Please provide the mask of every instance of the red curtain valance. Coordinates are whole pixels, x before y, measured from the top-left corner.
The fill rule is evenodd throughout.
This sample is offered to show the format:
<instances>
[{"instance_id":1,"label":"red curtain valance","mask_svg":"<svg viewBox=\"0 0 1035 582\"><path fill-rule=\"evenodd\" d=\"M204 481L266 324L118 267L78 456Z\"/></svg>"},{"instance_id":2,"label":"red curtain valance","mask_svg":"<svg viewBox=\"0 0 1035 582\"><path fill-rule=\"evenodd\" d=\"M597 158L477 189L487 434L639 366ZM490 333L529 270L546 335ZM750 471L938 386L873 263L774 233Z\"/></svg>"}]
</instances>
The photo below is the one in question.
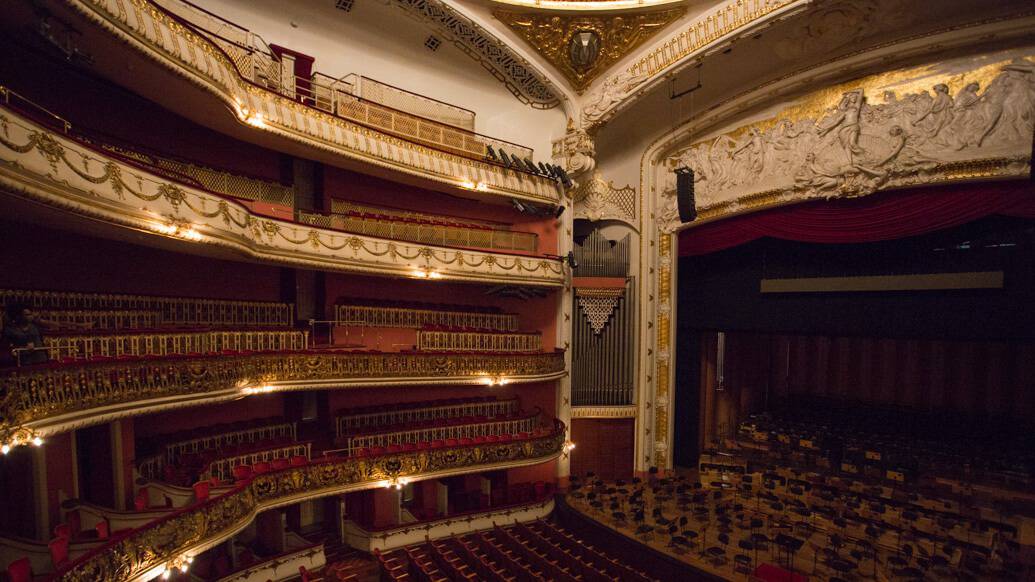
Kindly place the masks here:
<instances>
[{"instance_id":1,"label":"red curtain valance","mask_svg":"<svg viewBox=\"0 0 1035 582\"><path fill-rule=\"evenodd\" d=\"M701 255L733 247L764 237L815 243L855 243L897 239L926 233L963 224L994 214L1031 218L1035 218L1035 187L1031 181L1026 181L925 188L879 194L857 199L810 202L728 219L682 231L679 236L679 256Z\"/></svg>"}]
</instances>

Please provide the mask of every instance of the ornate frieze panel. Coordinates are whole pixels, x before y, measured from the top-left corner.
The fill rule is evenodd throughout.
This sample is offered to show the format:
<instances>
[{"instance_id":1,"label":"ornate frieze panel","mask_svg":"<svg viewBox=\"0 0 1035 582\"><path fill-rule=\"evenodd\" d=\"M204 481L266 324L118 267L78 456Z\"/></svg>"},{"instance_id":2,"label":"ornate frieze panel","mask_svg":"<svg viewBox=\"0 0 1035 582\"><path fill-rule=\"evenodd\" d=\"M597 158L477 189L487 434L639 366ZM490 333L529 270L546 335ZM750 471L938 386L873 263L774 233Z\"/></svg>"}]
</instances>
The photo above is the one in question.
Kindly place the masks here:
<instances>
[{"instance_id":1,"label":"ornate frieze panel","mask_svg":"<svg viewBox=\"0 0 1035 582\"><path fill-rule=\"evenodd\" d=\"M611 65L647 40L651 36L683 15L685 7L666 10L634 14L610 15L561 15L536 12L516 12L505 10L495 10L493 15L513 30L541 54L565 76L579 93L594 79Z\"/></svg>"},{"instance_id":2,"label":"ornate frieze panel","mask_svg":"<svg viewBox=\"0 0 1035 582\"><path fill-rule=\"evenodd\" d=\"M425 278L450 279L532 285L561 286L565 280L561 260L452 249L354 234L259 216L235 202L156 176L141 168L119 161L68 138L48 133L44 128L5 109L0 112L0 185L21 196L79 215L164 236L176 237L192 243L224 247L255 259L314 268Z\"/></svg>"},{"instance_id":3,"label":"ornate frieze panel","mask_svg":"<svg viewBox=\"0 0 1035 582\"><path fill-rule=\"evenodd\" d=\"M823 89L748 124L710 136L672 154L660 169L661 198L657 218L662 229L669 232L679 225L673 169L687 166L695 171L695 194L700 216L707 219L765 205L800 199L859 196L883 189L984 178L1029 177L1035 105L1035 64L1031 49L1018 49L980 57L949 60L933 65L883 73Z\"/></svg>"},{"instance_id":4,"label":"ornate frieze panel","mask_svg":"<svg viewBox=\"0 0 1035 582\"><path fill-rule=\"evenodd\" d=\"M633 405L628 406L576 406L572 408L572 419L578 419L582 418L587 419L633 418L636 417L637 407Z\"/></svg>"},{"instance_id":5,"label":"ornate frieze panel","mask_svg":"<svg viewBox=\"0 0 1035 582\"><path fill-rule=\"evenodd\" d=\"M563 376L565 372L564 353L555 352L535 354L440 354L288 353L111 362L38 368L19 368L0 377L4 390L0 406L0 443L9 443L14 433L44 436L87 425L158 410L211 403L268 391L312 389L333 389L386 385L484 384L491 381L514 383L549 380Z\"/></svg>"},{"instance_id":6,"label":"ornate frieze panel","mask_svg":"<svg viewBox=\"0 0 1035 582\"><path fill-rule=\"evenodd\" d=\"M516 54L502 41L471 20L440 0L383 0L398 7L417 18L433 26L462 50L487 69L509 89L520 101L538 109L551 109L561 102L550 84L524 59Z\"/></svg>"},{"instance_id":7,"label":"ornate frieze panel","mask_svg":"<svg viewBox=\"0 0 1035 582\"><path fill-rule=\"evenodd\" d=\"M57 573L56 579L66 582L133 581L151 579L176 560L193 556L241 531L261 511L310 499L391 484L402 479L425 478L546 462L561 455L566 429L558 422L552 432L544 437L511 443L460 447L356 459L328 461L258 475L227 493L172 514L110 542L102 550L86 555Z\"/></svg>"},{"instance_id":8,"label":"ornate frieze panel","mask_svg":"<svg viewBox=\"0 0 1035 582\"><path fill-rule=\"evenodd\" d=\"M555 183L543 177L515 171L469 158L433 149L384 133L306 105L295 100L264 89L242 77L232 56L203 34L183 25L147 0L66 0L73 9L122 41L193 85L219 98L246 124L286 139L362 162L435 181L452 187L461 188L466 184L475 184L480 192L555 204L561 196ZM515 76L520 68L530 77L531 71L516 62L511 62L511 71ZM141 85L138 90L146 96L154 87ZM191 105L185 102L183 112ZM466 31L470 26L458 27Z\"/></svg>"},{"instance_id":9,"label":"ornate frieze panel","mask_svg":"<svg viewBox=\"0 0 1035 582\"><path fill-rule=\"evenodd\" d=\"M594 172L592 179L582 181L572 193L573 200L575 205L575 217L592 221L607 220L619 220L632 226L636 225L636 205L637 201L636 190L633 186L616 187L612 181L605 181L598 172Z\"/></svg>"}]
</instances>

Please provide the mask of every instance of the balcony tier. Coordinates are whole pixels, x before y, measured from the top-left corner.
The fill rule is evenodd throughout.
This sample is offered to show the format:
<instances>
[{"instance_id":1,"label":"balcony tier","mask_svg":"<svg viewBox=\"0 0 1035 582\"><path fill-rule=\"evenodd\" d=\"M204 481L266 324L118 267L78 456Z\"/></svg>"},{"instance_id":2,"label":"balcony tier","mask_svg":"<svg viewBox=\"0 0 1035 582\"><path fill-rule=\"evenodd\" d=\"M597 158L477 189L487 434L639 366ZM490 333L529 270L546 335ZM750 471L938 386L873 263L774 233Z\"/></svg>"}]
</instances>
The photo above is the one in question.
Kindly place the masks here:
<instances>
[{"instance_id":1,"label":"balcony tier","mask_svg":"<svg viewBox=\"0 0 1035 582\"><path fill-rule=\"evenodd\" d=\"M229 252L253 259L299 267L387 275L521 285L561 286L565 277L560 259L455 249L341 232L257 215L235 201L186 184L179 183L63 135L54 134L41 125L10 109L0 109L4 130L0 145L0 186L21 198L45 205L66 214L153 234L156 242L173 238L200 246L197 253Z\"/></svg>"},{"instance_id":2,"label":"balcony tier","mask_svg":"<svg viewBox=\"0 0 1035 582\"><path fill-rule=\"evenodd\" d=\"M493 383L527 383L557 379L565 374L563 352L531 354L508 354L460 353L446 354L309 351L305 352L276 352L200 357L170 356L162 358L119 359L82 364L46 364L14 369L0 377L6 396L0 407L0 441L7 444L24 444L36 436L45 436L96 423L168 409L214 403L272 391L355 388L377 386L482 385Z\"/></svg>"},{"instance_id":3,"label":"balcony tier","mask_svg":"<svg viewBox=\"0 0 1035 582\"><path fill-rule=\"evenodd\" d=\"M474 445L352 459L322 461L254 476L221 495L183 509L140 527L81 557L56 575L56 579L69 582L94 582L100 580L148 580L160 574L167 564L178 558L195 555L225 540L248 525L259 512L316 498L383 486L399 479L424 479L542 463L558 457L562 452L565 429L563 423L557 422L548 436L507 443Z\"/></svg>"},{"instance_id":4,"label":"balcony tier","mask_svg":"<svg viewBox=\"0 0 1035 582\"><path fill-rule=\"evenodd\" d=\"M175 16L159 5L146 0L69 0L65 5L99 28L84 36L95 59L94 68L132 90L185 116L250 141L263 142L280 149L293 149L340 166L393 173L397 177L409 176L445 191L489 198L513 198L554 205L561 202L558 183L542 176L481 161L486 141L475 134L461 136L461 141L438 138L442 145L429 147L428 136L448 130L448 126L342 94L342 103L328 102L319 90L312 105L279 93L243 75L235 61L256 56L254 50L201 31L206 23L194 23L184 19L197 11L183 11ZM154 65L154 71L135 70L128 74L122 56L128 47ZM479 153L460 156L451 150ZM331 96L341 93L332 87L328 91ZM249 71L256 65L242 62Z\"/></svg>"}]
</instances>

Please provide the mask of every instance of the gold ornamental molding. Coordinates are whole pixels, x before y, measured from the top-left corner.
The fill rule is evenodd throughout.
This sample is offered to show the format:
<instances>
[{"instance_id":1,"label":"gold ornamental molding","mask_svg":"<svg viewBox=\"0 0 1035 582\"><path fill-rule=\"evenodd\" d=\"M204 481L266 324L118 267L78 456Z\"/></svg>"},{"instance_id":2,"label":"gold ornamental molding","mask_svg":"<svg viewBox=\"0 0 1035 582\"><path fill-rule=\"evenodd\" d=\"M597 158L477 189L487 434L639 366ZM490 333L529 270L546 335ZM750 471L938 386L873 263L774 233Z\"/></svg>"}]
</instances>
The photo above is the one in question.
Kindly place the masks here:
<instances>
[{"instance_id":1,"label":"gold ornamental molding","mask_svg":"<svg viewBox=\"0 0 1035 582\"><path fill-rule=\"evenodd\" d=\"M627 418L633 418L637 416L637 406L631 405L629 406L573 406L571 418L575 419L604 419Z\"/></svg>"},{"instance_id":2,"label":"gold ornamental molding","mask_svg":"<svg viewBox=\"0 0 1035 582\"><path fill-rule=\"evenodd\" d=\"M311 268L426 279L449 279L479 282L560 287L564 282L564 267L559 259L462 250L354 234L255 215L238 203L156 175L137 166L118 160L65 136L56 135L12 111L0 107L0 188L26 199L83 217L195 244L222 247L252 259Z\"/></svg>"},{"instance_id":3,"label":"gold ornamental molding","mask_svg":"<svg viewBox=\"0 0 1035 582\"><path fill-rule=\"evenodd\" d=\"M56 573L55 580L66 582L146 581L160 575L172 565L181 563L227 539L244 528L262 511L321 497L423 479L544 463L560 456L565 442L565 426L556 420L553 429L548 436L510 443L459 447L365 458L325 461L258 475L222 495L171 514L135 530L80 558Z\"/></svg>"},{"instance_id":4,"label":"gold ornamental molding","mask_svg":"<svg viewBox=\"0 0 1035 582\"><path fill-rule=\"evenodd\" d=\"M658 32L685 14L686 8L675 8L660 11L617 15L554 14L534 12L515 12L507 10L494 10L493 15L517 33L562 73L579 93L610 66Z\"/></svg>"},{"instance_id":5,"label":"gold ornamental molding","mask_svg":"<svg viewBox=\"0 0 1035 582\"><path fill-rule=\"evenodd\" d=\"M420 118L412 117L405 123L392 124L393 132L375 130L382 112L355 112L360 103L343 103L338 116L269 90L244 77L235 61L248 57L254 49L241 48L227 40L222 44L175 19L160 6L148 0L64 0L71 9L112 36L112 40L126 45L188 83L188 87L203 91L223 102L228 112L250 128L313 148L317 151L433 181L454 191L473 189L484 195L494 195L548 204L560 203L560 190L555 182L544 177L522 172L433 148L393 135L403 125L420 125ZM131 80L126 86L146 96L154 97L161 88L142 81L149 75L137 75L142 84L135 86ZM193 104L186 100L170 107L188 116ZM362 122L356 120L354 115L363 115Z\"/></svg>"},{"instance_id":6,"label":"gold ornamental molding","mask_svg":"<svg viewBox=\"0 0 1035 582\"><path fill-rule=\"evenodd\" d=\"M564 352L529 354L352 353L346 352L318 353L304 352L192 358L147 359L37 368L18 368L0 377L4 390L0 408L0 443L26 444L27 440L17 435L46 436L97 423L163 410L214 403L270 392L315 389L353 389L382 386L480 385L547 381L565 376Z\"/></svg>"}]
</instances>

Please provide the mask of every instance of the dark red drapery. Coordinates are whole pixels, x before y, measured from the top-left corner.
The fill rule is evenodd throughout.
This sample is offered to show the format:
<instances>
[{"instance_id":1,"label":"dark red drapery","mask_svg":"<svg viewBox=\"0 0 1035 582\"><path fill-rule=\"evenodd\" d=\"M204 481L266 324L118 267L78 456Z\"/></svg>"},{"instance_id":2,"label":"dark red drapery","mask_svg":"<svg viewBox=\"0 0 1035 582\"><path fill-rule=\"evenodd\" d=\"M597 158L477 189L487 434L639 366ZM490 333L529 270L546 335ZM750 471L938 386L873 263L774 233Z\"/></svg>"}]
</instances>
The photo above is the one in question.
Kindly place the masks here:
<instances>
[{"instance_id":1,"label":"dark red drapery","mask_svg":"<svg viewBox=\"0 0 1035 582\"><path fill-rule=\"evenodd\" d=\"M679 256L701 255L733 247L764 237L815 243L855 243L897 239L922 234L963 224L994 214L1031 218L1035 218L1035 187L1030 180L1014 182L964 185L952 187L936 187L886 193L850 200L821 201L785 207L715 222L682 231L679 236Z\"/></svg>"}]
</instances>

